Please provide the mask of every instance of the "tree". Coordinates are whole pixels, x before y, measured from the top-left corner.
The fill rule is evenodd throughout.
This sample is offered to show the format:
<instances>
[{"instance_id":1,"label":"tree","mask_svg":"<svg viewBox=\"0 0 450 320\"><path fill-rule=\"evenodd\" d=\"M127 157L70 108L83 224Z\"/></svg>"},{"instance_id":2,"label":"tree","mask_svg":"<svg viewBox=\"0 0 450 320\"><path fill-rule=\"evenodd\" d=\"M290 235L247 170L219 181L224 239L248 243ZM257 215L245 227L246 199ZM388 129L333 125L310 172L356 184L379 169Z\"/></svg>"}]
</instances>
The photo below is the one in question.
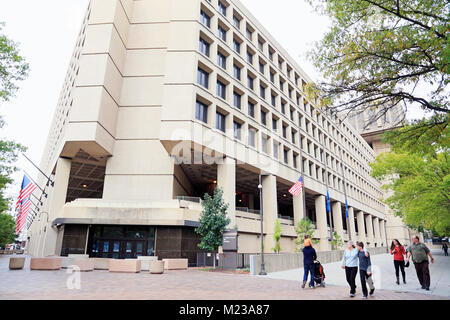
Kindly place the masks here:
<instances>
[{"instance_id":1,"label":"tree","mask_svg":"<svg viewBox=\"0 0 450 320\"><path fill-rule=\"evenodd\" d=\"M14 242L15 238L15 222L13 218L13 217L8 214L0 213L0 247L5 248L6 244L8 244Z\"/></svg>"},{"instance_id":2,"label":"tree","mask_svg":"<svg viewBox=\"0 0 450 320\"><path fill-rule=\"evenodd\" d=\"M273 252L278 253L282 250L280 243L282 229L280 223L279 219L278 218L275 220L274 231L274 237L275 245L272 249Z\"/></svg>"},{"instance_id":3,"label":"tree","mask_svg":"<svg viewBox=\"0 0 450 320\"><path fill-rule=\"evenodd\" d=\"M222 245L223 239L223 234L230 221L227 217L228 204L225 203L223 199L223 191L218 186L214 191L213 197L206 193L202 202L203 210L200 217L199 226L195 231L201 236L201 240L198 246L200 249L212 252L216 252L218 248ZM214 269L215 267L215 257L214 259Z\"/></svg>"},{"instance_id":4,"label":"tree","mask_svg":"<svg viewBox=\"0 0 450 320\"><path fill-rule=\"evenodd\" d=\"M18 48L18 44L7 38L7 36L1 33L4 25L5 24L0 22L0 100L7 101L15 94L18 89L17 82L23 80L28 76L29 66L25 61L25 60L20 54Z\"/></svg>"},{"instance_id":5,"label":"tree","mask_svg":"<svg viewBox=\"0 0 450 320\"><path fill-rule=\"evenodd\" d=\"M313 239L313 236L315 229L312 222L309 218L307 218L299 221L295 227L295 231L297 235L295 242L297 246L297 251L301 251L303 247L304 239L307 234L311 240L312 243L318 243L318 241Z\"/></svg>"},{"instance_id":6,"label":"tree","mask_svg":"<svg viewBox=\"0 0 450 320\"><path fill-rule=\"evenodd\" d=\"M309 54L315 65L322 73L325 80L317 84L309 85L307 89L311 99L319 99L319 105L347 115L351 111L361 112L368 109L372 115L367 124L383 118L389 109L402 105L405 109L414 104L434 113L449 113L449 94L450 52L449 39L450 25L448 0L307 0L317 11L330 17L332 26L324 37Z\"/></svg>"},{"instance_id":7,"label":"tree","mask_svg":"<svg viewBox=\"0 0 450 320\"><path fill-rule=\"evenodd\" d=\"M386 133L383 141L392 145L391 152L380 154L372 165L372 177L385 181L383 188L392 192L386 202L397 216L401 217L406 224L416 229L423 229L430 230L439 235L448 235L450 231L450 160L449 153L450 145L449 141L450 137L448 122L436 126L429 118L412 122L402 128Z\"/></svg>"},{"instance_id":8,"label":"tree","mask_svg":"<svg viewBox=\"0 0 450 320\"><path fill-rule=\"evenodd\" d=\"M344 243L340 235L335 231L333 233L333 240L331 240L331 244L332 250L336 250L340 249L343 245Z\"/></svg>"}]
</instances>

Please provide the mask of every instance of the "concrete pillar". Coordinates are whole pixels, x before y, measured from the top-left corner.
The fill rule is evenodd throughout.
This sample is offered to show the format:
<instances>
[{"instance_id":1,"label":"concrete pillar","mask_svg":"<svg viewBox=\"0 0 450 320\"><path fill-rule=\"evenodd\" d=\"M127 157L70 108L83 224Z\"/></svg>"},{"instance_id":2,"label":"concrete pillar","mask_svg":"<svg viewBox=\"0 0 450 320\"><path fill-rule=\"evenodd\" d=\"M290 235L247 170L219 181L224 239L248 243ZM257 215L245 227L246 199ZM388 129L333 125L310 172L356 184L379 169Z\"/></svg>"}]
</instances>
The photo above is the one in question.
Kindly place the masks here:
<instances>
[{"instance_id":1,"label":"concrete pillar","mask_svg":"<svg viewBox=\"0 0 450 320\"><path fill-rule=\"evenodd\" d=\"M379 221L380 227L381 237L383 245L384 246L388 246L386 231L385 226L385 221L384 219L380 219L380 223Z\"/></svg>"},{"instance_id":2,"label":"concrete pillar","mask_svg":"<svg viewBox=\"0 0 450 320\"><path fill-rule=\"evenodd\" d=\"M225 203L228 203L228 216L230 220L229 228L233 229L236 228L236 218L235 213L236 205L235 207L236 197L236 190L235 186L236 176L236 161L231 158L225 158L222 163L217 164L217 186L223 190L223 198Z\"/></svg>"},{"instance_id":3,"label":"concrete pillar","mask_svg":"<svg viewBox=\"0 0 450 320\"><path fill-rule=\"evenodd\" d=\"M332 216L334 228L334 230L341 238L343 242L344 240L344 231L343 227L342 210L341 203L339 202L335 202L333 203L332 204Z\"/></svg>"},{"instance_id":4,"label":"concrete pillar","mask_svg":"<svg viewBox=\"0 0 450 320\"><path fill-rule=\"evenodd\" d=\"M349 229L351 230L348 230L350 238L349 239L353 241L357 240L356 239L355 219L354 214L354 209L353 207L349 207L348 209L348 213L349 217L348 216Z\"/></svg>"},{"instance_id":5,"label":"concrete pillar","mask_svg":"<svg viewBox=\"0 0 450 320\"><path fill-rule=\"evenodd\" d=\"M357 214L358 233L358 240L364 243L366 243L366 237L364 219L364 215L363 211L358 211Z\"/></svg>"},{"instance_id":6,"label":"concrete pillar","mask_svg":"<svg viewBox=\"0 0 450 320\"><path fill-rule=\"evenodd\" d=\"M374 217L373 222L375 235L375 241L377 244L377 246L381 246L382 239L381 238L380 226L379 219L376 217Z\"/></svg>"},{"instance_id":7,"label":"concrete pillar","mask_svg":"<svg viewBox=\"0 0 450 320\"><path fill-rule=\"evenodd\" d=\"M367 237L366 241L370 242L370 246L373 247L374 247L374 235L373 228L372 215L368 214L365 216L365 220L367 228Z\"/></svg>"},{"instance_id":8,"label":"concrete pillar","mask_svg":"<svg viewBox=\"0 0 450 320\"><path fill-rule=\"evenodd\" d=\"M272 175L262 176L262 191L263 205L264 231L265 235L264 244L264 252L270 253L271 249L274 245L274 227L275 221L278 216L277 191L276 176Z\"/></svg>"},{"instance_id":9,"label":"concrete pillar","mask_svg":"<svg viewBox=\"0 0 450 320\"><path fill-rule=\"evenodd\" d=\"M304 197L303 191L301 194L297 196L293 196L293 205L294 221L294 225L298 225L296 224L303 219L304 219L305 215L303 203L303 195Z\"/></svg>"},{"instance_id":10,"label":"concrete pillar","mask_svg":"<svg viewBox=\"0 0 450 320\"><path fill-rule=\"evenodd\" d=\"M41 256L54 255L60 255L60 252L56 252L57 248L60 248L60 244L57 243L59 230L51 227L52 220L62 216L63 205L65 205L69 180L71 167L71 159L59 158L56 167L56 172L53 178L54 180L54 187L50 188L51 190L48 212L48 224L47 221L47 214L42 211L40 213L41 218L45 231L43 236ZM61 236L59 241L62 241Z\"/></svg>"},{"instance_id":11,"label":"concrete pillar","mask_svg":"<svg viewBox=\"0 0 450 320\"><path fill-rule=\"evenodd\" d=\"M322 251L326 251L331 249L328 239L329 237L329 233L327 225L327 218L326 205L325 196L321 195L316 197L315 202L316 219L317 227L319 234L320 241L319 250Z\"/></svg>"}]
</instances>

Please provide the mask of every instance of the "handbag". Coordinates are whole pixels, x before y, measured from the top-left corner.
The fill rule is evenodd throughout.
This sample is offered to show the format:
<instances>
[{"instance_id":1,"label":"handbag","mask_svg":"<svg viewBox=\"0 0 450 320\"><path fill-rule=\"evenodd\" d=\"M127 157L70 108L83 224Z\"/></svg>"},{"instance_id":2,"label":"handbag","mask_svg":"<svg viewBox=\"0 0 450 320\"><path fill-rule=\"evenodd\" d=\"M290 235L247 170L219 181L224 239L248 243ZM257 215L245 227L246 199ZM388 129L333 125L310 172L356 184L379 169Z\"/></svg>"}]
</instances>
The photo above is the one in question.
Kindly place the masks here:
<instances>
[{"instance_id":1,"label":"handbag","mask_svg":"<svg viewBox=\"0 0 450 320\"><path fill-rule=\"evenodd\" d=\"M410 265L410 263L408 260L405 264L405 266L407 269Z\"/></svg>"}]
</instances>

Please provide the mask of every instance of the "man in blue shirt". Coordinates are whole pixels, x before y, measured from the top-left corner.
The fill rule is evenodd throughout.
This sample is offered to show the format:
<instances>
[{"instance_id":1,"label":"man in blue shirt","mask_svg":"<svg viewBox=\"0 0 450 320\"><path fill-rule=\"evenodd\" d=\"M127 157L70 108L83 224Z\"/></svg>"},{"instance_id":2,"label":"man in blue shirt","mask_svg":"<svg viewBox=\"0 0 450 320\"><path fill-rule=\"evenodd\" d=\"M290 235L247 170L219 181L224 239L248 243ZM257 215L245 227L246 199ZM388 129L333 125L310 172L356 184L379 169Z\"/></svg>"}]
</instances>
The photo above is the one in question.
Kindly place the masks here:
<instances>
[{"instance_id":1,"label":"man in blue shirt","mask_svg":"<svg viewBox=\"0 0 450 320\"><path fill-rule=\"evenodd\" d=\"M302 249L304 262L304 274L302 288L304 288L306 284L308 276L309 272L311 277L309 287L313 288L315 287L314 278L314 262L317 258L316 252L312 245L307 245L309 246L306 246Z\"/></svg>"},{"instance_id":2,"label":"man in blue shirt","mask_svg":"<svg viewBox=\"0 0 450 320\"><path fill-rule=\"evenodd\" d=\"M370 295L373 295L375 288L372 280L370 253L364 248L364 244L361 242L357 242L358 255L359 263L359 270L361 283L363 294L363 298L367 298L368 294L367 286L366 285L366 281L370 288Z\"/></svg>"}]
</instances>

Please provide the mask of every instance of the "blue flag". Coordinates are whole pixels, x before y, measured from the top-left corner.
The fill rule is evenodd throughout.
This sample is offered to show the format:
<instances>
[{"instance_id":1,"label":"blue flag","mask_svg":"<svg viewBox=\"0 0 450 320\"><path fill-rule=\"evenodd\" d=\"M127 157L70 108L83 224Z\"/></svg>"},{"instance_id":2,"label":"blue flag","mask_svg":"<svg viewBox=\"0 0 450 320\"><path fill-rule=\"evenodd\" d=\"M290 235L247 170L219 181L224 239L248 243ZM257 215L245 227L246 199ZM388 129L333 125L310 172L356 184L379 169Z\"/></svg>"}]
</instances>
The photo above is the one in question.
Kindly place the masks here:
<instances>
[{"instance_id":1,"label":"blue flag","mask_svg":"<svg viewBox=\"0 0 450 320\"><path fill-rule=\"evenodd\" d=\"M348 207L347 200L346 198L345 203L346 209L345 207L346 213L346 218L348 219L349 218L348 213Z\"/></svg>"},{"instance_id":2,"label":"blue flag","mask_svg":"<svg viewBox=\"0 0 450 320\"><path fill-rule=\"evenodd\" d=\"M330 198L329 193L327 188L327 211L330 212L331 212L330 202Z\"/></svg>"}]
</instances>

